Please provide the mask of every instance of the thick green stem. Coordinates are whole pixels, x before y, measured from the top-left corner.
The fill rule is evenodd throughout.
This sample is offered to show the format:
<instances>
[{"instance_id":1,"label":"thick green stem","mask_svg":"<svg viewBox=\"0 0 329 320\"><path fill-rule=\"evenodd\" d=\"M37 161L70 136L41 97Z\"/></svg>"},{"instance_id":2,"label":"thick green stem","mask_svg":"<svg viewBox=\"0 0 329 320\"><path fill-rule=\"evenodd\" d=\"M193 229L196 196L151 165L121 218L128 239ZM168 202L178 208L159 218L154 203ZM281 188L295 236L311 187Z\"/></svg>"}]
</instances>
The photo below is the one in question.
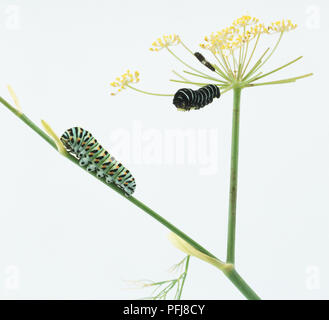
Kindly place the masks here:
<instances>
[{"instance_id":1,"label":"thick green stem","mask_svg":"<svg viewBox=\"0 0 329 320\"><path fill-rule=\"evenodd\" d=\"M241 89L242 88L238 87L233 90L234 94L233 105L232 136L231 151L231 160L230 181L229 204L228 228L227 249L227 263L234 264L235 260L235 244L236 222L236 214L237 192L238 170L238 164L239 142L239 132L240 110L240 101Z\"/></svg>"},{"instance_id":2,"label":"thick green stem","mask_svg":"<svg viewBox=\"0 0 329 320\"><path fill-rule=\"evenodd\" d=\"M132 196L126 197L124 192L113 184L107 184L104 179L97 177L95 172L87 172L118 193L132 203L141 209L177 235L198 250L216 259L219 259L204 248L199 244L184 233L172 224L143 203ZM47 142L56 150L57 150L56 142L50 137L40 128L26 116L18 110L12 106L4 99L0 96L0 102L5 106L25 123ZM224 273L231 281L237 288L246 298L251 300L256 298L257 296L253 291L241 277L237 275L236 271L232 272L231 270L225 270ZM81 168L84 168L79 165L79 160L70 154L68 153L63 155Z\"/></svg>"},{"instance_id":3,"label":"thick green stem","mask_svg":"<svg viewBox=\"0 0 329 320\"><path fill-rule=\"evenodd\" d=\"M234 268L224 271L224 273L237 288L240 292L241 292L250 300L261 300L261 299L248 285L238 273Z\"/></svg>"}]
</instances>

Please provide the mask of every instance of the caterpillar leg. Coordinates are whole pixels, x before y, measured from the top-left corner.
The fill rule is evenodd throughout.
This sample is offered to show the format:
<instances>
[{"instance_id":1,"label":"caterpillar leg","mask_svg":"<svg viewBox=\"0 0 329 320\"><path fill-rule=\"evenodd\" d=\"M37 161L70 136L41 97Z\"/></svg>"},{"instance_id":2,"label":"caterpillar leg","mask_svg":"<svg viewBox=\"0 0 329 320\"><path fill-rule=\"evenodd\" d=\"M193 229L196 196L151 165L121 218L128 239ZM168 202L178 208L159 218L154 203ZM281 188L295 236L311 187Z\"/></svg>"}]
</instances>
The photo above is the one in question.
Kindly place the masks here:
<instances>
[{"instance_id":1,"label":"caterpillar leg","mask_svg":"<svg viewBox=\"0 0 329 320\"><path fill-rule=\"evenodd\" d=\"M94 163L90 163L87 167L86 169L88 172L92 172L96 170L96 165Z\"/></svg>"},{"instance_id":2,"label":"caterpillar leg","mask_svg":"<svg viewBox=\"0 0 329 320\"><path fill-rule=\"evenodd\" d=\"M134 193L136 186L135 180L132 176L124 182L123 189L128 196L132 195Z\"/></svg>"},{"instance_id":3,"label":"caterpillar leg","mask_svg":"<svg viewBox=\"0 0 329 320\"><path fill-rule=\"evenodd\" d=\"M89 158L88 157L84 157L80 159L79 164L80 166L85 167L89 162Z\"/></svg>"}]
</instances>

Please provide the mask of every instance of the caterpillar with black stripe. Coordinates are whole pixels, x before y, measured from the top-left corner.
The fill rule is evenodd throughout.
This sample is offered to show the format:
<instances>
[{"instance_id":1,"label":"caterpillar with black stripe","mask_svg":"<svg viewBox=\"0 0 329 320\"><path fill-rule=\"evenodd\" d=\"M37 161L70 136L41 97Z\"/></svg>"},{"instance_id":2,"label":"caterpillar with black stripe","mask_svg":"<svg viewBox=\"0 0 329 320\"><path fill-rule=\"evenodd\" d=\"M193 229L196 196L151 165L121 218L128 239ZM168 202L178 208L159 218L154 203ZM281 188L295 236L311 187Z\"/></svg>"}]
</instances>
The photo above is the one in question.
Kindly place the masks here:
<instances>
[{"instance_id":1,"label":"caterpillar with black stripe","mask_svg":"<svg viewBox=\"0 0 329 320\"><path fill-rule=\"evenodd\" d=\"M200 53L199 52L195 52L194 55L199 61L209 69L212 71L215 71L215 69L211 63L206 60L204 56Z\"/></svg>"},{"instance_id":2,"label":"caterpillar with black stripe","mask_svg":"<svg viewBox=\"0 0 329 320\"><path fill-rule=\"evenodd\" d=\"M60 139L68 152L74 155L79 161L80 166L85 167L89 173L95 171L98 178L104 178L107 184L113 183L125 192L128 197L134 193L136 186L135 180L129 170L127 169L104 149L92 135L90 132L79 127L74 127L65 131Z\"/></svg>"},{"instance_id":3,"label":"caterpillar with black stripe","mask_svg":"<svg viewBox=\"0 0 329 320\"><path fill-rule=\"evenodd\" d=\"M210 84L205 86L204 86L197 90L193 90L188 88L183 88L178 90L175 94L173 99L173 103L179 111L188 111L192 109L199 109L204 107L212 102L214 98L220 98L220 89L216 85Z\"/></svg>"}]
</instances>

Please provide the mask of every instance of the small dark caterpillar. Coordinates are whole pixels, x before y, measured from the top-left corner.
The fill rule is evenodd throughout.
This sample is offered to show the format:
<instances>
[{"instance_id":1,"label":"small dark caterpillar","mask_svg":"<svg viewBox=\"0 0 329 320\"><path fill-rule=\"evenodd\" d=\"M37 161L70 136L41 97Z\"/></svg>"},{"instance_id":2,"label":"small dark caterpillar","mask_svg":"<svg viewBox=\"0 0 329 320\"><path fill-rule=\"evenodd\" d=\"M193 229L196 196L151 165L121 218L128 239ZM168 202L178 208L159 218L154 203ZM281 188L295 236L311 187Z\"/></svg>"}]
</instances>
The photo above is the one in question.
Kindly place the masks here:
<instances>
[{"instance_id":1,"label":"small dark caterpillar","mask_svg":"<svg viewBox=\"0 0 329 320\"><path fill-rule=\"evenodd\" d=\"M76 156L79 160L79 164L84 167L87 166L87 171L91 172L96 170L98 178L104 178L107 184L113 183L123 190L129 197L135 191L136 185L135 180L130 172L120 163L106 151L88 131L78 127L67 129L60 139L64 145L67 151Z\"/></svg>"},{"instance_id":2,"label":"small dark caterpillar","mask_svg":"<svg viewBox=\"0 0 329 320\"><path fill-rule=\"evenodd\" d=\"M174 96L173 103L178 110L187 111L194 109L198 109L202 108L213 101L214 98L220 98L220 89L216 85L210 84L197 90L193 90L188 88L184 88L180 89L176 92Z\"/></svg>"},{"instance_id":3,"label":"small dark caterpillar","mask_svg":"<svg viewBox=\"0 0 329 320\"><path fill-rule=\"evenodd\" d=\"M215 71L215 69L212 65L212 64L208 62L202 54L198 52L195 52L194 54L197 59L209 69L212 71Z\"/></svg>"}]
</instances>

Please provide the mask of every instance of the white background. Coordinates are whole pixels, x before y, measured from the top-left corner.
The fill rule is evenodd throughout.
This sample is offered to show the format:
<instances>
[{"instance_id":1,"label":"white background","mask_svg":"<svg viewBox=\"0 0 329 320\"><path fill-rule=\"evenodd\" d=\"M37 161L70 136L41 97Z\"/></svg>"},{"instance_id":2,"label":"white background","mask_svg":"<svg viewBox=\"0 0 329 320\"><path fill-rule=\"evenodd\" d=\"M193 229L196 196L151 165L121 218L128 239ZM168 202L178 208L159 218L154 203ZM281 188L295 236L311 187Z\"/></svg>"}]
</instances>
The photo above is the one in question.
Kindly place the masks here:
<instances>
[{"instance_id":1,"label":"white background","mask_svg":"<svg viewBox=\"0 0 329 320\"><path fill-rule=\"evenodd\" d=\"M167 80L174 77L171 71L185 69L165 51L154 53L147 50L153 41L164 34L176 33L195 51L204 36L229 25L236 18L244 14L256 16L266 23L287 17L299 25L298 29L285 35L277 52L264 69L269 71L301 55L303 60L272 76L273 80L314 72L314 76L292 84L245 89L242 93L240 162L237 221L237 270L263 299L329 299L329 266L328 141L329 137L327 92L328 52L328 1L297 0L257 1L81 1L17 1L0 0L0 37L1 41L0 78L1 95L10 100L6 85L11 84L19 98L24 112L37 123L45 118L59 135L70 127L77 125L89 129L100 142L132 171L137 181L136 197L150 206L219 257L225 259L227 222L232 92L200 111L181 113L176 111L169 98L148 96L128 90L112 98L109 83L128 69L141 71L139 88L157 92L174 93L180 86ZM166 270L185 256L167 241L168 230L127 201L56 153L28 127L2 106L0 112L1 151L0 267L0 297L4 299L40 298L89 299L135 299L149 295L147 290L133 289L124 281L144 279L161 280L175 277ZM121 129L131 137L136 122L142 126L145 134L154 133L162 138L169 129L216 130L217 174L201 175L202 163L165 164L161 157L156 164L134 161L132 144L124 149L112 136ZM192 258L190 270L183 295L184 299L243 299L242 295L216 268ZM181 48L174 48L178 54L193 63L194 67L203 68ZM267 40L273 45L276 35ZM267 44L262 43L260 49L265 50Z\"/></svg>"}]
</instances>

